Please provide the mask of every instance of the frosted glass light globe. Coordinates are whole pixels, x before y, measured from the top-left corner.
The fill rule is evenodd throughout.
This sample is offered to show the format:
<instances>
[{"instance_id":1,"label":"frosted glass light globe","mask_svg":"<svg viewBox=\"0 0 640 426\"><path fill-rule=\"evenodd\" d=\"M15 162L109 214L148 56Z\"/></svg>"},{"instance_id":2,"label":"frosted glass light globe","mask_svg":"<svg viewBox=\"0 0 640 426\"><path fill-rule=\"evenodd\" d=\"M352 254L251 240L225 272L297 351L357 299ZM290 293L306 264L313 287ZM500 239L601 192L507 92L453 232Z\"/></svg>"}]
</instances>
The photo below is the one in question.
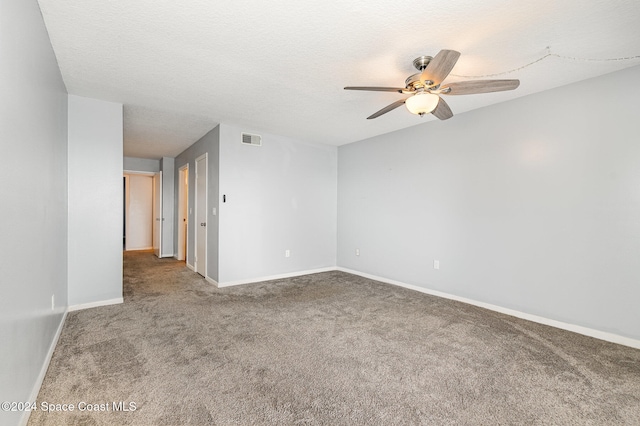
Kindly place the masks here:
<instances>
[{"instance_id":1,"label":"frosted glass light globe","mask_svg":"<svg viewBox=\"0 0 640 426\"><path fill-rule=\"evenodd\" d=\"M431 112L435 109L437 105L439 100L439 96L431 93L422 92L414 95L409 98L404 102L407 108L411 113L419 115L423 115Z\"/></svg>"}]
</instances>

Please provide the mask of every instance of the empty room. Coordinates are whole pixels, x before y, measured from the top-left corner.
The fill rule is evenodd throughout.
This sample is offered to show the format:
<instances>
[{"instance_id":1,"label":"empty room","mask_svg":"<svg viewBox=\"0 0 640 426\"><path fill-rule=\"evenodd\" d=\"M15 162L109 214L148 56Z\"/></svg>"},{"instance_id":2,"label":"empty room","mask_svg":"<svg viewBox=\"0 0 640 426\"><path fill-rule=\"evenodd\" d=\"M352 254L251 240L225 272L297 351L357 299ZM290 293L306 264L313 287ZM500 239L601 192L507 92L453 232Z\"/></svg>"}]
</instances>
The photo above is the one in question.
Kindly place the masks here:
<instances>
[{"instance_id":1,"label":"empty room","mask_svg":"<svg viewBox=\"0 0 640 426\"><path fill-rule=\"evenodd\" d=\"M2 268L0 308L0 425L236 425L341 424L345 425L640 424L640 86L640 3L634 0L470 1L230 2L0 0L0 136L7 161L2 171ZM28 174L22 160L35 166Z\"/></svg>"}]
</instances>

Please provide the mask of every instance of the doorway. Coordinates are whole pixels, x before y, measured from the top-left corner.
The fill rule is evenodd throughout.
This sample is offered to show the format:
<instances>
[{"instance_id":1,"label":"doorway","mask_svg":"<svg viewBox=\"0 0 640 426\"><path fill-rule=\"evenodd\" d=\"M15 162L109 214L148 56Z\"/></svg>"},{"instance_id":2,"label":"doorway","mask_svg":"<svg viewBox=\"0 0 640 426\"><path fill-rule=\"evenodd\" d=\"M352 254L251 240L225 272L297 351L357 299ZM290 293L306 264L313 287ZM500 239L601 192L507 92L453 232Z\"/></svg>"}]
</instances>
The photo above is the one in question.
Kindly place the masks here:
<instances>
[{"instance_id":1,"label":"doorway","mask_svg":"<svg viewBox=\"0 0 640 426\"><path fill-rule=\"evenodd\" d=\"M124 179L124 239L123 250L147 250L152 248L153 212L153 175L146 173L126 172L123 177Z\"/></svg>"},{"instance_id":2,"label":"doorway","mask_svg":"<svg viewBox=\"0 0 640 426\"><path fill-rule=\"evenodd\" d=\"M187 263L188 231L189 216L188 205L188 193L189 167L188 163L179 169L178 192L178 247L177 260L184 261Z\"/></svg>"},{"instance_id":3,"label":"doorway","mask_svg":"<svg viewBox=\"0 0 640 426\"><path fill-rule=\"evenodd\" d=\"M207 157L207 152L196 159L195 166L195 247L194 266L197 273L203 276L207 277L207 209L207 178L208 174Z\"/></svg>"}]
</instances>

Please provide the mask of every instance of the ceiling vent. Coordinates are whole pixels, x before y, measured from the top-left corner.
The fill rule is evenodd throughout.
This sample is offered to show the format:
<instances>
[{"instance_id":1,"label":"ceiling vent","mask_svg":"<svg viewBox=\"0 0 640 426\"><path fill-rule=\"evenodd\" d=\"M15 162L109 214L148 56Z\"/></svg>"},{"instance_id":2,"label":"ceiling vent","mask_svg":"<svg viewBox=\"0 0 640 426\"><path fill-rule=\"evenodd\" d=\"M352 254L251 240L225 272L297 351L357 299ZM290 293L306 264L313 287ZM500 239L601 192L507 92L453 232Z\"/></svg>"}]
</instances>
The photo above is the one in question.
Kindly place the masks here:
<instances>
[{"instance_id":1,"label":"ceiling vent","mask_svg":"<svg viewBox=\"0 0 640 426\"><path fill-rule=\"evenodd\" d=\"M262 144L262 137L259 135L250 134L246 133L242 133L241 137L241 142L244 144L256 146L261 146Z\"/></svg>"}]
</instances>

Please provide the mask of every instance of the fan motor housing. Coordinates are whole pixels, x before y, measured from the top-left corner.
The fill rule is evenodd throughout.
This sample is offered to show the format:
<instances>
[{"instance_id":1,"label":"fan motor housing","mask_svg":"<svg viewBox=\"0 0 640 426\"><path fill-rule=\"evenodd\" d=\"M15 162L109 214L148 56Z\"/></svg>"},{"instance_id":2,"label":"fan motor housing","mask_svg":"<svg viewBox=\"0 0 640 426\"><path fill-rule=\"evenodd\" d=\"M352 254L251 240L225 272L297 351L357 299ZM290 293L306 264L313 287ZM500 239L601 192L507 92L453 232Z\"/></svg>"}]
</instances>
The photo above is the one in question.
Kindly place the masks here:
<instances>
[{"instance_id":1,"label":"fan motor housing","mask_svg":"<svg viewBox=\"0 0 640 426\"><path fill-rule=\"evenodd\" d=\"M415 91L421 89L425 89L430 87L432 82L428 81L422 82L420 78L423 70L426 68L433 58L434 57L423 55L413 60L413 66L420 72L412 75L408 77L405 81L405 87L410 90Z\"/></svg>"},{"instance_id":2,"label":"fan motor housing","mask_svg":"<svg viewBox=\"0 0 640 426\"><path fill-rule=\"evenodd\" d=\"M413 91L417 91L423 89L436 89L439 87L431 85L433 82L429 80L421 81L421 73L417 73L408 77L405 82L405 86L407 90Z\"/></svg>"},{"instance_id":3,"label":"fan motor housing","mask_svg":"<svg viewBox=\"0 0 640 426\"><path fill-rule=\"evenodd\" d=\"M426 68L433 58L433 57L424 55L414 59L413 64L416 69L420 71L422 71Z\"/></svg>"}]
</instances>

